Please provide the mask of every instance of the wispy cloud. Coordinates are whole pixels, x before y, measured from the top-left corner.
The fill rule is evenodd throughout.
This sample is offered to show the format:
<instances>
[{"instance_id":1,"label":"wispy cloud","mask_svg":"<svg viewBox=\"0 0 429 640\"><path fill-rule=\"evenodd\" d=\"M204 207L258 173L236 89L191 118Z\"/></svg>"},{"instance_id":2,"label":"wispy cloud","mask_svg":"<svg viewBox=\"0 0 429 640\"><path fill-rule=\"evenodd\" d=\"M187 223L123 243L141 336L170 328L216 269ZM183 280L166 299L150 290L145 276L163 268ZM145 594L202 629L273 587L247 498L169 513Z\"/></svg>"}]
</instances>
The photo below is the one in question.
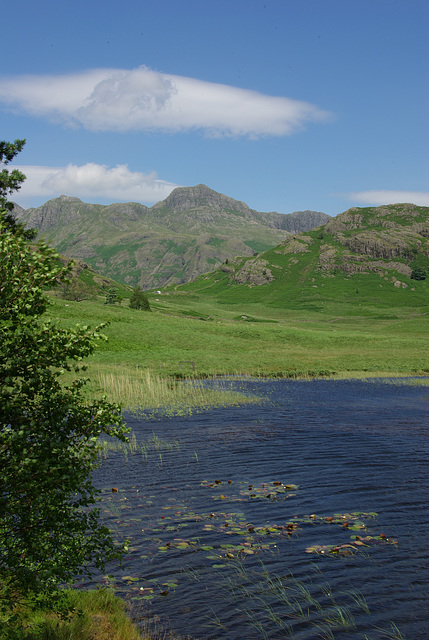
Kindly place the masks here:
<instances>
[{"instance_id":1,"label":"wispy cloud","mask_svg":"<svg viewBox=\"0 0 429 640\"><path fill-rule=\"evenodd\" d=\"M270 96L255 91L179 76L160 73L143 67L132 70L96 69L79 73L59 76L42 75L2 77L0 84L0 103L4 107L95 131L148 131L177 132L193 130L201 131L210 136L246 136L256 138L264 136L282 136L295 133L311 122L323 122L331 119L331 114L309 103L285 97Z\"/></svg>"},{"instance_id":2,"label":"wispy cloud","mask_svg":"<svg viewBox=\"0 0 429 640\"><path fill-rule=\"evenodd\" d=\"M429 192L410 191L390 190L371 190L361 192L349 193L348 196L353 201L374 206L386 204L405 203L412 203L421 206L429 206Z\"/></svg>"},{"instance_id":3,"label":"wispy cloud","mask_svg":"<svg viewBox=\"0 0 429 640\"><path fill-rule=\"evenodd\" d=\"M151 204L166 198L177 185L166 181L160 180L155 172L148 174L130 171L127 165L118 165L112 168L102 165L90 163L80 166L70 164L65 167L59 167L11 165L11 168L16 168L23 172L26 178L19 191L11 199L25 207L32 201L42 198L46 199L57 197L62 194L91 200L92 202L101 200L115 202L128 202L133 201Z\"/></svg>"}]
</instances>

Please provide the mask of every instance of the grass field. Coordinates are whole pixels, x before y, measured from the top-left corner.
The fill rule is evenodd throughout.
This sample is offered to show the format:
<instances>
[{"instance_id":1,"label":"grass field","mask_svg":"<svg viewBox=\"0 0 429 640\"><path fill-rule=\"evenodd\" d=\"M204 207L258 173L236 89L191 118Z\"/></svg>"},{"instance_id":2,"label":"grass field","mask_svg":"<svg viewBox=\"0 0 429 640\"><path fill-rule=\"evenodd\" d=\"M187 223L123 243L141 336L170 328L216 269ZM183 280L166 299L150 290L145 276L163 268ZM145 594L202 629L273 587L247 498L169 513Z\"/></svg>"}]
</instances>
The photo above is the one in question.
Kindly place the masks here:
<instances>
[{"instance_id":1,"label":"grass field","mask_svg":"<svg viewBox=\"0 0 429 640\"><path fill-rule=\"evenodd\" d=\"M103 322L110 323L103 331L108 338L108 342L101 342L89 362L90 393L106 392L112 400L117 400L128 406L152 408L174 404L183 406L190 405L230 404L240 399L233 395L227 398L221 384L209 399L206 390L177 384L176 380L183 378L195 379L226 375L239 375L277 377L339 376L343 377L428 375L429 371L428 325L429 307L410 308L405 306L383 308L331 301L325 303L323 312L306 309L267 307L260 303L236 304L220 302L196 292L170 290L164 294L149 294L152 312L134 311L123 305L105 305L103 299L70 303L52 295L49 316L62 326L87 325L93 327Z\"/></svg>"}]
</instances>

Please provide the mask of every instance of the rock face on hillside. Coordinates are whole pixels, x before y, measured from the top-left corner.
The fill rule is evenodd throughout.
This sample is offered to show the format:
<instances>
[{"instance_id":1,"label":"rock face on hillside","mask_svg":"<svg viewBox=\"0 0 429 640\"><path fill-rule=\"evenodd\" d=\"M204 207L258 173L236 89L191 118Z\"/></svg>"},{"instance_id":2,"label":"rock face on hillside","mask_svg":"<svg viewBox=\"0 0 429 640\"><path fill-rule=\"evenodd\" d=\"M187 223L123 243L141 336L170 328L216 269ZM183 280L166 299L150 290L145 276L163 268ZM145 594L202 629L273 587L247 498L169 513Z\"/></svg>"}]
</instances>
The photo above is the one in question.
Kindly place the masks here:
<instances>
[{"instance_id":1,"label":"rock face on hillside","mask_svg":"<svg viewBox=\"0 0 429 640\"><path fill-rule=\"evenodd\" d=\"M427 239L429 232L429 221L428 216L429 208L416 206L412 204L396 204L398 205L382 206L372 210L365 209L361 210L354 208L349 210L333 219L324 226L324 234L330 234L334 241L340 243L346 250L335 252L341 256L341 268L349 273L355 270L361 271L365 268L371 270L378 270L381 265L390 265L390 268L410 276L412 268L406 263L411 263L419 253L429 257L429 246ZM380 263L379 259L385 262Z\"/></svg>"},{"instance_id":2,"label":"rock face on hillside","mask_svg":"<svg viewBox=\"0 0 429 640\"><path fill-rule=\"evenodd\" d=\"M330 219L325 213L307 211L288 214L258 212L249 208L246 204L219 193L202 184L194 187L177 188L164 200L150 207L137 203L123 203L106 206L86 203L75 197L61 196L46 203L40 207L25 210L15 206L15 216L29 227L38 229L41 235L65 256L82 259L101 274L128 285L139 285L146 289L187 282L206 272L213 270L227 259L237 256L252 256L278 244L290 234L307 230Z\"/></svg>"}]
</instances>

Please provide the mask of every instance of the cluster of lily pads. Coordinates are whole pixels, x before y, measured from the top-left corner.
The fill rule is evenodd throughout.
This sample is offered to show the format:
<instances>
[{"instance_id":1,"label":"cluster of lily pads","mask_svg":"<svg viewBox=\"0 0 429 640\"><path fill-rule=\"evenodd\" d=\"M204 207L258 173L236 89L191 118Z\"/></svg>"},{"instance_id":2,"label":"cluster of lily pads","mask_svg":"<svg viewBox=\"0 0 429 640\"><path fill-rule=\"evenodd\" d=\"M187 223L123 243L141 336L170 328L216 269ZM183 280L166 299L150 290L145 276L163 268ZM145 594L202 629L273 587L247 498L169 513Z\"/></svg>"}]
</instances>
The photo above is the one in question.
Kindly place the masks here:
<instances>
[{"instance_id":1,"label":"cluster of lily pads","mask_svg":"<svg viewBox=\"0 0 429 640\"><path fill-rule=\"evenodd\" d=\"M294 538L304 526L327 525L352 533L350 541L337 544L308 546L305 551L323 556L347 556L377 544L397 544L396 540L390 539L384 533L374 537L367 532L367 523L375 520L377 514L373 512L357 512L328 515L309 514L300 517L295 515L284 522L263 524L248 521L244 513L237 511L199 511L192 509L190 503L193 499L181 499L182 491L167 486L166 503L162 505L156 515L149 515L155 511L158 496L144 495L135 487L125 495L121 490L104 495L102 505L110 525L133 529L128 548L129 554L145 552L139 557L150 564L158 554L200 554L204 554L213 569L220 569L228 566L231 561L243 561L250 557L275 549L281 540ZM227 503L256 500L271 501L285 500L295 495L299 488L297 485L275 481L258 484L217 480L211 481L203 480L199 486L211 490L211 498L214 502L223 501ZM121 579L135 594L135 598L151 599L157 595L165 596L177 587L176 577L165 582L127 575ZM187 537L182 534L188 528L191 535ZM194 487L187 487L193 493ZM178 561L178 567L184 564Z\"/></svg>"},{"instance_id":2,"label":"cluster of lily pads","mask_svg":"<svg viewBox=\"0 0 429 640\"><path fill-rule=\"evenodd\" d=\"M243 501L249 498L254 499L284 500L293 496L298 489L298 485L292 484L285 484L280 481L274 481L270 483L262 483L259 487L258 485L248 484L246 489L240 486L238 494L231 494L230 491L232 483L231 479L225 483L218 479L211 481L203 480L200 486L211 488L221 489L225 486L228 490L218 494L211 495L214 500L224 500ZM238 483L242 485L247 483Z\"/></svg>"},{"instance_id":3,"label":"cluster of lily pads","mask_svg":"<svg viewBox=\"0 0 429 640\"><path fill-rule=\"evenodd\" d=\"M337 545L314 545L306 548L306 553L341 555L343 556L350 555L362 549L362 547L369 547L373 545L386 543L389 544L397 544L397 540L391 539L386 537L384 533L379 536L357 536L351 542Z\"/></svg>"}]
</instances>

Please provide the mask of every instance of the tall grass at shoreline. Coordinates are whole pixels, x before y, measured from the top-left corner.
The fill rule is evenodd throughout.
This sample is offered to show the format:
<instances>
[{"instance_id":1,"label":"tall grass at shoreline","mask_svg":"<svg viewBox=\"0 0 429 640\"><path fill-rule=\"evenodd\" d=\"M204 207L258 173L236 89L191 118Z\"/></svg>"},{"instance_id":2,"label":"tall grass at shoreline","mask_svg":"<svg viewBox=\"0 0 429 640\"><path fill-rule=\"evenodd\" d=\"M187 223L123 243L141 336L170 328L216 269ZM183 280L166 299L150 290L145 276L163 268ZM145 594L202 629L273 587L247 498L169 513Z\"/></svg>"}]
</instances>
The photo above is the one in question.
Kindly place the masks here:
<instances>
[{"instance_id":1,"label":"tall grass at shoreline","mask_svg":"<svg viewBox=\"0 0 429 640\"><path fill-rule=\"evenodd\" d=\"M127 410L131 412L161 410L166 413L177 415L189 413L193 409L195 410L217 406L231 406L246 403L254 402L255 398L236 392L228 390L222 380L217 380L213 388L205 388L201 381L188 378L177 380L159 375L148 369L134 368L124 365L93 364L88 369L88 391L91 395L104 394L113 402L119 403Z\"/></svg>"},{"instance_id":2,"label":"tall grass at shoreline","mask_svg":"<svg viewBox=\"0 0 429 640\"><path fill-rule=\"evenodd\" d=\"M142 624L137 627L128 615L126 602L114 594L113 590L106 588L89 590L65 589L63 593L66 603L70 609L70 613L65 619L53 612L42 608L21 607L20 618L22 623L19 632L14 633L8 624L0 619L0 640L57 640L186 640L148 622L148 616L142 616Z\"/></svg>"},{"instance_id":3,"label":"tall grass at shoreline","mask_svg":"<svg viewBox=\"0 0 429 640\"><path fill-rule=\"evenodd\" d=\"M128 412L139 412L150 414L154 411L161 411L165 414L178 415L186 415L193 411L217 407L237 406L262 401L260 397L248 395L228 389L225 380L213 377L211 387L204 386L204 381L186 376L178 380L170 376L166 377L147 369L133 369L124 365L111 365L95 364L89 367L88 376L88 392L90 396L104 394L113 402L120 403ZM429 386L429 376L421 377L404 377L404 373L380 371L375 374L364 371L333 373L326 375L325 371L295 372L291 371L277 372L273 375L263 371L256 371L253 376L259 378L291 378L310 379L319 378L336 380L355 379L373 381L382 379L386 383L401 385ZM237 373L236 380L245 377Z\"/></svg>"},{"instance_id":4,"label":"tall grass at shoreline","mask_svg":"<svg viewBox=\"0 0 429 640\"><path fill-rule=\"evenodd\" d=\"M127 442L122 442L118 440L100 440L99 445L99 456L107 460L109 452L123 452L127 460L129 455L141 454L143 460L147 461L149 453L154 452L160 453L164 451L180 451L180 443L176 440L172 441L168 441L160 438L154 433L143 441L138 442L134 433L132 433Z\"/></svg>"}]
</instances>

